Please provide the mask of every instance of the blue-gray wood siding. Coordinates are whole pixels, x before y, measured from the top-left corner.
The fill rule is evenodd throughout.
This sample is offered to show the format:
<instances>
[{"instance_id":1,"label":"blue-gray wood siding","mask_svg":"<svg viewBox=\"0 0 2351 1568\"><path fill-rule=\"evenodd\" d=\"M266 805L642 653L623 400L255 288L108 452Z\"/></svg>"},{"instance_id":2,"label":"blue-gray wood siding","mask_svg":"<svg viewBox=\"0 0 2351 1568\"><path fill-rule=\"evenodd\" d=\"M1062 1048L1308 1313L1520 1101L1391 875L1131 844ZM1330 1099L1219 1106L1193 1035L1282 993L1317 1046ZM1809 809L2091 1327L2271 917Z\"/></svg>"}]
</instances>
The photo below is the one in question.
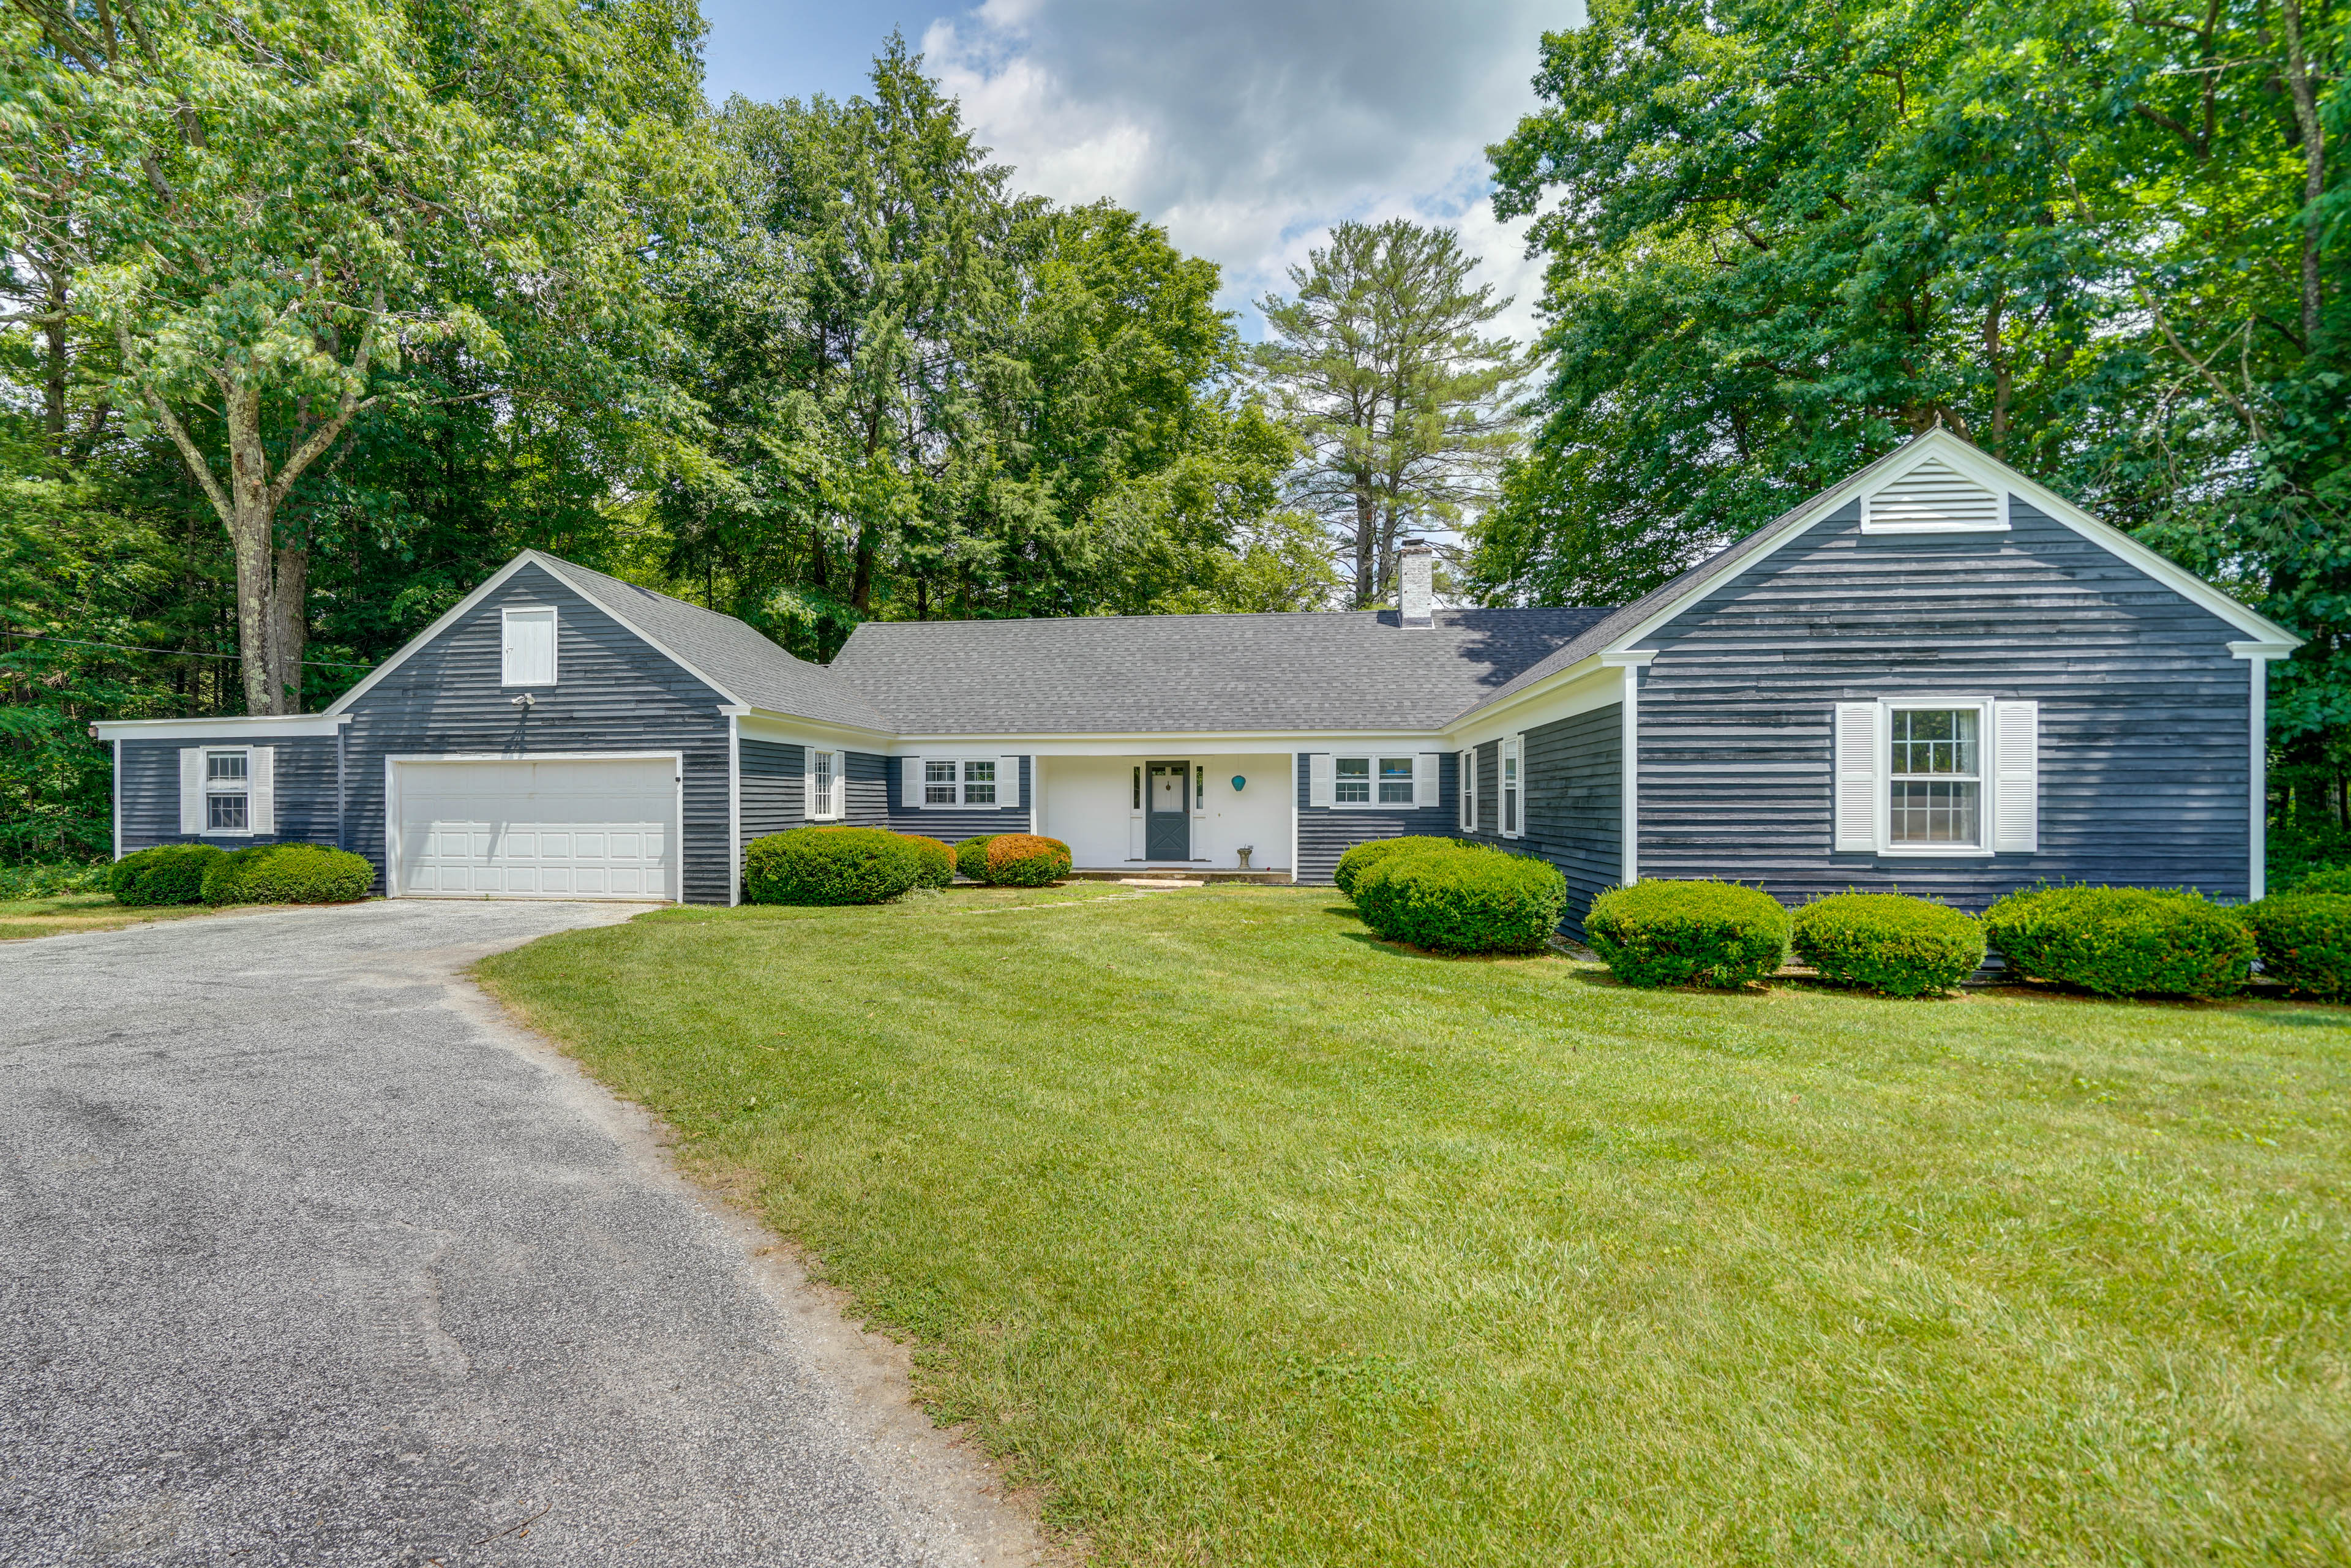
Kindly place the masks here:
<instances>
[{"instance_id":1,"label":"blue-gray wood siding","mask_svg":"<svg viewBox=\"0 0 2351 1568\"><path fill-rule=\"evenodd\" d=\"M1028 831L1032 797L1033 765L1030 757L1019 757L1014 800L995 807L923 808L904 806L905 769L917 765L919 758L893 758L891 772L899 782L891 792L889 825L896 831L929 836L952 844L963 839L980 835Z\"/></svg>"},{"instance_id":2,"label":"blue-gray wood siding","mask_svg":"<svg viewBox=\"0 0 2351 1568\"><path fill-rule=\"evenodd\" d=\"M1354 844L1400 836L1447 836L1456 832L1459 766L1455 752L1440 753L1438 804L1432 808L1377 807L1316 808L1310 804L1311 753L1299 753L1295 758L1296 800L1299 814L1295 881L1310 883L1330 883L1339 858Z\"/></svg>"},{"instance_id":3,"label":"blue-gray wood siding","mask_svg":"<svg viewBox=\"0 0 2351 1568\"><path fill-rule=\"evenodd\" d=\"M220 737L219 746L268 746L274 748L274 831L255 835L183 834L179 831L180 754L183 747L204 746L202 741L124 739L119 743L118 785L121 849L127 853L165 843L204 841L232 850L269 842L304 842L337 848L339 829L337 739L331 737L273 735L258 727L250 736Z\"/></svg>"},{"instance_id":4,"label":"blue-gray wood siding","mask_svg":"<svg viewBox=\"0 0 2351 1568\"><path fill-rule=\"evenodd\" d=\"M385 759L392 756L493 754L523 758L538 753L678 751L684 755L683 891L688 903L726 904L730 878L728 725L719 707L726 699L540 568L527 564L465 615L423 644L353 705L348 730L346 845L377 862L380 892L385 852L384 809ZM527 713L511 703L521 689L502 687L501 612L507 605L554 605L558 612L558 685L530 689L535 704Z\"/></svg>"},{"instance_id":5,"label":"blue-gray wood siding","mask_svg":"<svg viewBox=\"0 0 2351 1568\"><path fill-rule=\"evenodd\" d=\"M1522 771L1524 837L1506 840L1499 831L1499 741L1481 745L1477 754L1479 823L1474 831L1455 830L1455 835L1549 861L1565 875L1570 896L1562 929L1582 941L1582 921L1594 896L1621 881L1622 805L1622 707L1611 705L1527 731Z\"/></svg>"},{"instance_id":6,"label":"blue-gray wood siding","mask_svg":"<svg viewBox=\"0 0 2351 1568\"><path fill-rule=\"evenodd\" d=\"M805 824L805 750L799 745L742 738L738 742L740 773L738 802L741 830L745 844L768 834L793 830Z\"/></svg>"},{"instance_id":7,"label":"blue-gray wood siding","mask_svg":"<svg viewBox=\"0 0 2351 1568\"><path fill-rule=\"evenodd\" d=\"M2006 534L1864 536L1855 506L1841 509L1723 584L1643 642L1658 653L1642 678L1639 705L1639 873L1646 878L1728 877L1757 883L1786 901L1852 888L1904 890L1977 910L2004 892L2044 879L2197 888L2226 900L2246 896L2249 876L2249 671L2223 644L2244 634L2136 567L2018 501ZM2039 852L1970 859L1901 858L1832 852L1833 706L1909 695L2039 701Z\"/></svg>"},{"instance_id":8,"label":"blue-gray wood siding","mask_svg":"<svg viewBox=\"0 0 2351 1568\"><path fill-rule=\"evenodd\" d=\"M851 825L891 828L892 794L894 770L890 758L883 754L851 750L847 754L844 820Z\"/></svg>"}]
</instances>

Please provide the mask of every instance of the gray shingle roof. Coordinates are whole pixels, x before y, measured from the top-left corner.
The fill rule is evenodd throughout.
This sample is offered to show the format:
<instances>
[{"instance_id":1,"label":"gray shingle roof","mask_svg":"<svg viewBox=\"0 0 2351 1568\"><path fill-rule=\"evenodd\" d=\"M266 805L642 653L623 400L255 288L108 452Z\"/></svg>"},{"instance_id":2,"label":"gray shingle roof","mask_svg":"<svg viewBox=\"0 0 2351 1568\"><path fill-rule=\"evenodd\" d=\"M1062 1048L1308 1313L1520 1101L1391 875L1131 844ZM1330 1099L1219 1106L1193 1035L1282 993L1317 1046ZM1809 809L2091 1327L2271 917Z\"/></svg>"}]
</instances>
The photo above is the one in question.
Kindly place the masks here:
<instances>
[{"instance_id":1,"label":"gray shingle roof","mask_svg":"<svg viewBox=\"0 0 2351 1568\"><path fill-rule=\"evenodd\" d=\"M828 668L797 659L744 622L533 550L530 557L580 594L666 649L747 706L779 714L883 731L893 727L867 698Z\"/></svg>"},{"instance_id":2,"label":"gray shingle roof","mask_svg":"<svg viewBox=\"0 0 2351 1568\"><path fill-rule=\"evenodd\" d=\"M1595 609L1466 609L1437 612L1432 629L1405 630L1393 611L866 623L856 629L829 669L879 707L900 733L992 735L1120 732L1435 730L1609 614Z\"/></svg>"}]
</instances>

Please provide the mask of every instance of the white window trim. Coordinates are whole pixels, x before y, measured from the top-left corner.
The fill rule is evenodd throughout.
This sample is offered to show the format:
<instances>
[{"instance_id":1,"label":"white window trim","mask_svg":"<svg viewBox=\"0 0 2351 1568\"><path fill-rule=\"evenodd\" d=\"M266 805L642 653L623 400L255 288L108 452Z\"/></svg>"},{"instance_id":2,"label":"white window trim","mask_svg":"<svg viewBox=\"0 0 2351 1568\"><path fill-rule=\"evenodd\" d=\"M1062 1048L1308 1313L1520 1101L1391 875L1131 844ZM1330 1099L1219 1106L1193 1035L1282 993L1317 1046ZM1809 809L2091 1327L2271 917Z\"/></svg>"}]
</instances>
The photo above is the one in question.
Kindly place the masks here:
<instances>
[{"instance_id":1,"label":"white window trim","mask_svg":"<svg viewBox=\"0 0 2351 1568\"><path fill-rule=\"evenodd\" d=\"M558 684L559 655L559 612L554 604L504 605L501 610L501 688L554 688ZM537 617L544 614L549 630L548 678L540 682L507 680L506 655L508 634L507 622L518 613Z\"/></svg>"},{"instance_id":2,"label":"white window trim","mask_svg":"<svg viewBox=\"0 0 2351 1568\"><path fill-rule=\"evenodd\" d=\"M838 748L807 747L804 758L804 773L808 796L806 820L811 821L838 821L845 819L847 752ZM819 777L816 759L820 756L831 758L831 776L822 801L816 799Z\"/></svg>"},{"instance_id":3,"label":"white window trim","mask_svg":"<svg viewBox=\"0 0 2351 1568\"><path fill-rule=\"evenodd\" d=\"M1457 814L1457 826L1459 831L1471 833L1478 830L1478 808L1476 784L1477 766L1477 748L1464 748L1457 754L1458 789Z\"/></svg>"},{"instance_id":4,"label":"white window trim","mask_svg":"<svg viewBox=\"0 0 2351 1568\"><path fill-rule=\"evenodd\" d=\"M905 760L922 775L913 784L920 798L908 809L928 810L1019 810L1019 757L990 753L944 755L933 751ZM980 762L995 765L994 800L974 803L968 800L967 764ZM928 799L929 784L926 769L933 764L952 764L955 775L955 800L934 802Z\"/></svg>"},{"instance_id":5,"label":"white window trim","mask_svg":"<svg viewBox=\"0 0 2351 1568\"><path fill-rule=\"evenodd\" d=\"M1997 817L1997 743L1994 728L1994 699L1983 696L1948 696L1933 695L1879 699L1878 737L1891 737L1891 717L1896 711L1938 710L1974 710L1978 716L1977 823L1978 843L1971 845L1938 845L1891 841L1890 831L1892 770L1889 741L1882 739L1876 747L1875 770L1876 779L1875 810L1876 853L1882 858L1954 859L1990 859L1995 854L1992 842Z\"/></svg>"},{"instance_id":6,"label":"white window trim","mask_svg":"<svg viewBox=\"0 0 2351 1568\"><path fill-rule=\"evenodd\" d=\"M242 838L254 836L263 831L256 827L256 809L254 746L205 746L200 747L204 761L203 770L204 810L206 825L199 831L202 837ZM214 794L243 793L246 801L246 826L239 828L215 828L209 825L209 802ZM246 764L241 790L214 789L210 777L209 760L213 755L242 754Z\"/></svg>"},{"instance_id":7,"label":"white window trim","mask_svg":"<svg viewBox=\"0 0 2351 1568\"><path fill-rule=\"evenodd\" d=\"M1332 753L1332 796L1330 809L1339 810L1411 811L1420 809L1414 799L1384 802L1378 800L1381 779L1379 764L1383 758L1414 760L1416 748L1395 751L1351 751ZM1365 801L1343 801L1336 799L1338 764L1348 761L1367 762L1369 786L1372 799ZM1408 785L1412 776L1408 773L1405 779Z\"/></svg>"},{"instance_id":8,"label":"white window trim","mask_svg":"<svg viewBox=\"0 0 2351 1568\"><path fill-rule=\"evenodd\" d=\"M1523 838L1525 831L1525 793L1526 772L1522 735L1513 734L1501 737L1498 744L1498 837L1514 840ZM1512 779L1513 763L1517 777Z\"/></svg>"}]
</instances>

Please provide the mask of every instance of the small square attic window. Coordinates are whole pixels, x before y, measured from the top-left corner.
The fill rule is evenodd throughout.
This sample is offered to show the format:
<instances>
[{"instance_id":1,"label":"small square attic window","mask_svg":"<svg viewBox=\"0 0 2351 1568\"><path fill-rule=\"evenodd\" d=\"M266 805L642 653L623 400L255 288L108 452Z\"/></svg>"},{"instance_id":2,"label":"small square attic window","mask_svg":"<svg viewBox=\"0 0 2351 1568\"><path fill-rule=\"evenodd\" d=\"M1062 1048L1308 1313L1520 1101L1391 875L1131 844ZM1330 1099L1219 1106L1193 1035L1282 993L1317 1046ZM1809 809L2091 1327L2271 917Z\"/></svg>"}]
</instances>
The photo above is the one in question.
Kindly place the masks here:
<instances>
[{"instance_id":1,"label":"small square attic window","mask_svg":"<svg viewBox=\"0 0 2351 1568\"><path fill-rule=\"evenodd\" d=\"M1930 458L1863 499L1862 532L1871 534L2005 531L2008 528L2001 494L1958 471L1938 458Z\"/></svg>"}]
</instances>

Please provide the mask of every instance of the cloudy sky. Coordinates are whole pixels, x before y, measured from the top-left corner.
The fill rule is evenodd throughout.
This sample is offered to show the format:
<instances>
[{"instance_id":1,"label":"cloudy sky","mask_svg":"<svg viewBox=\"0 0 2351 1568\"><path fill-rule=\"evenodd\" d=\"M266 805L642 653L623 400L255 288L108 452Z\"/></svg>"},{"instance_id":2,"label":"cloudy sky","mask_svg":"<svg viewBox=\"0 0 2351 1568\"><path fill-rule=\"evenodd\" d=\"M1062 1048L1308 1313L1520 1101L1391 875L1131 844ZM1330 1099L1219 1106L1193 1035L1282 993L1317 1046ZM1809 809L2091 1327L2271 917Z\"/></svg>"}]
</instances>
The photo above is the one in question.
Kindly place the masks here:
<instances>
[{"instance_id":1,"label":"cloudy sky","mask_svg":"<svg viewBox=\"0 0 2351 1568\"><path fill-rule=\"evenodd\" d=\"M1259 326L1248 303L1270 288L1287 289L1284 273L1339 219L1403 215L1458 225L1489 281L1519 299L1504 324L1522 338L1531 332L1538 271L1521 256L1520 225L1499 225L1487 201L1485 146L1504 137L1535 101L1529 85L1542 33L1580 20L1580 0L987 0L976 5L900 0L705 0L709 94L770 98L859 91L869 59L893 26L914 42L1022 188L1071 203L1108 196L1165 225L1178 246L1224 264L1228 298L1252 338Z\"/></svg>"}]
</instances>

